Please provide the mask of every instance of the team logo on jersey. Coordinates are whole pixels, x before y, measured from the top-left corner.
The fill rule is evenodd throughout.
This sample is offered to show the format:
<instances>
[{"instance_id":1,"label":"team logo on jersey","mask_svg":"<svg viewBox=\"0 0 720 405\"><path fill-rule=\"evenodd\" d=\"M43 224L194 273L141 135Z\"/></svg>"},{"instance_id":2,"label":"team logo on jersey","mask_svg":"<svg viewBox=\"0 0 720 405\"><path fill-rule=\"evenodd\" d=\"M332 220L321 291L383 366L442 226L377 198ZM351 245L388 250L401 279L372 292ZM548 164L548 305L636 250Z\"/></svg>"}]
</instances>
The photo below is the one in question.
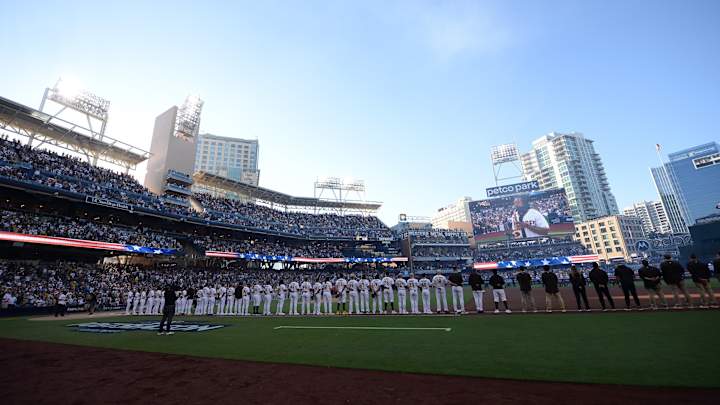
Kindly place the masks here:
<instances>
[{"instance_id":1,"label":"team logo on jersey","mask_svg":"<svg viewBox=\"0 0 720 405\"><path fill-rule=\"evenodd\" d=\"M107 333L113 333L125 331L159 331L160 321L149 321L145 322L91 322L66 325L69 327L77 328L78 331L84 332ZM205 332L222 328L228 325L214 324L190 323L180 321L171 323L171 331L176 332Z\"/></svg>"}]
</instances>

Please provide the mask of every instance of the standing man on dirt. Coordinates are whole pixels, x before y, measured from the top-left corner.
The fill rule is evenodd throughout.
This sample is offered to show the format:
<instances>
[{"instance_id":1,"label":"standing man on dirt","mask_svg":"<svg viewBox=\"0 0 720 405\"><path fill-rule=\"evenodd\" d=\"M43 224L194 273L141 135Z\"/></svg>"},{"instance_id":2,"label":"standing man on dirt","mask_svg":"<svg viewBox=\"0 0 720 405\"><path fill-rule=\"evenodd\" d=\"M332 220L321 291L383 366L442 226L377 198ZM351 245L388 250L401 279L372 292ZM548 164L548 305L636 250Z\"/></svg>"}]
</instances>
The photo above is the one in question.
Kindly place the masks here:
<instances>
[{"instance_id":1,"label":"standing man on dirt","mask_svg":"<svg viewBox=\"0 0 720 405\"><path fill-rule=\"evenodd\" d=\"M484 280L483 280L479 270L475 269L471 273L469 277L468 282L471 288L474 300L477 314L484 313L483 303L484 289Z\"/></svg>"},{"instance_id":2,"label":"standing man on dirt","mask_svg":"<svg viewBox=\"0 0 720 405\"><path fill-rule=\"evenodd\" d=\"M449 313L448 303L447 302L446 289L445 287L448 282L445 276L438 270L436 275L432 279L432 283L435 289L436 301L436 307L437 313Z\"/></svg>"},{"instance_id":3,"label":"standing man on dirt","mask_svg":"<svg viewBox=\"0 0 720 405\"><path fill-rule=\"evenodd\" d=\"M523 313L527 312L530 308L533 312L537 312L536 306L534 298L532 294L532 277L526 271L526 266L519 266L519 273L515 276L518 283L521 295L521 304Z\"/></svg>"},{"instance_id":4,"label":"standing man on dirt","mask_svg":"<svg viewBox=\"0 0 720 405\"><path fill-rule=\"evenodd\" d=\"M452 287L451 287L453 306L454 311L457 315L465 313L464 297L463 284L463 278L458 268L455 268L453 272L449 277L449 281Z\"/></svg>"},{"instance_id":5,"label":"standing man on dirt","mask_svg":"<svg viewBox=\"0 0 720 405\"><path fill-rule=\"evenodd\" d=\"M638 272L639 277L643 280L644 286L648 293L651 309L657 309L657 304L656 300L658 301L667 309L668 306L662 289L661 274L660 270L656 267L650 266L648 260L642 260L642 266Z\"/></svg>"},{"instance_id":6,"label":"standing man on dirt","mask_svg":"<svg viewBox=\"0 0 720 405\"><path fill-rule=\"evenodd\" d=\"M690 259L687 265L687 268L691 275L693 281L698 289L701 302L701 308L708 306L716 307L717 303L710 285L710 280L711 274L708 266L705 262L700 262L695 254L691 254Z\"/></svg>"},{"instance_id":7,"label":"standing man on dirt","mask_svg":"<svg viewBox=\"0 0 720 405\"><path fill-rule=\"evenodd\" d=\"M578 311L582 311L582 307L581 303L584 303L585 307L585 311L590 311L590 309L586 291L587 282L583 273L579 272L576 266L572 264L570 273L569 278L576 300Z\"/></svg>"},{"instance_id":8,"label":"standing man on dirt","mask_svg":"<svg viewBox=\"0 0 720 405\"><path fill-rule=\"evenodd\" d=\"M606 272L600 268L597 262L592 262L592 269L589 274L590 281L592 282L601 304L602 310L607 311L605 300L606 296L612 309L615 310L615 305L611 295L610 294L608 286L609 278L607 272Z\"/></svg>"},{"instance_id":9,"label":"standing man on dirt","mask_svg":"<svg viewBox=\"0 0 720 405\"><path fill-rule=\"evenodd\" d=\"M503 277L499 275L497 269L493 269L493 274L489 280L489 284L491 285L493 294L493 298L495 309L494 313L496 314L500 312L499 309L499 304L501 300L504 305L505 312L509 314L512 312L509 308L506 295L505 288L504 290L505 281Z\"/></svg>"},{"instance_id":10,"label":"standing man on dirt","mask_svg":"<svg viewBox=\"0 0 720 405\"><path fill-rule=\"evenodd\" d=\"M171 324L173 317L175 313L175 306L177 297L175 291L178 289L174 286L167 286L165 289L163 296L164 296L164 306L162 310L162 317L160 322L158 335L171 335L175 333L171 331ZM166 326L166 332L163 332L163 326Z\"/></svg>"},{"instance_id":11,"label":"standing man on dirt","mask_svg":"<svg viewBox=\"0 0 720 405\"><path fill-rule=\"evenodd\" d=\"M663 261L660 266L663 278L666 283L671 289L674 299L674 304L676 308L680 308L680 301L678 292L681 292L685 298L687 307L692 307L692 302L689 294L684 285L684 270L682 266L679 262L672 260L672 255L666 254Z\"/></svg>"},{"instance_id":12,"label":"standing man on dirt","mask_svg":"<svg viewBox=\"0 0 720 405\"><path fill-rule=\"evenodd\" d=\"M543 265L543 272L541 276L541 280L545 288L546 308L546 312L551 313L552 311L552 302L555 298L559 303L560 308L563 313L566 312L564 301L559 292L558 283L559 283L557 275L550 271L550 265Z\"/></svg>"},{"instance_id":13,"label":"standing man on dirt","mask_svg":"<svg viewBox=\"0 0 720 405\"><path fill-rule=\"evenodd\" d=\"M634 282L635 282L635 276L633 270L624 264L621 264L616 267L615 272L616 278L620 284L625 298L626 310L630 310L630 296L632 294L636 308L640 309L640 303Z\"/></svg>"}]
</instances>

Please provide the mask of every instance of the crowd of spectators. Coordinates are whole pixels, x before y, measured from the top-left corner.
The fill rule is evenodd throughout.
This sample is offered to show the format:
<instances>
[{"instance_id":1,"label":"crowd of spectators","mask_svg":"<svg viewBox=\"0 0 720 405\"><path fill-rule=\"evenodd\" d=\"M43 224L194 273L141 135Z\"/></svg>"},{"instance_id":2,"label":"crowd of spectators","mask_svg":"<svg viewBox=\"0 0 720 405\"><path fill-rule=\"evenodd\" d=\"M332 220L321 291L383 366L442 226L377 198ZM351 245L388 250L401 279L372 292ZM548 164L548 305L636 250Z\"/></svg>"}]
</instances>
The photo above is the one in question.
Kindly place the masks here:
<instances>
[{"instance_id":1,"label":"crowd of spectators","mask_svg":"<svg viewBox=\"0 0 720 405\"><path fill-rule=\"evenodd\" d=\"M194 243L198 246L206 250L229 252L246 253L266 255L301 257L326 258L343 258L343 251L341 246L337 243L326 241L302 241L302 243L293 245L279 240L250 238L242 240L213 238L208 237L194 239Z\"/></svg>"},{"instance_id":2,"label":"crowd of spectators","mask_svg":"<svg viewBox=\"0 0 720 405\"><path fill-rule=\"evenodd\" d=\"M31 235L39 235L80 239L104 242L134 245L156 248L181 249L180 243L174 237L140 227L130 227L104 224L81 219L57 216L41 215L34 213L0 210L0 230Z\"/></svg>"},{"instance_id":3,"label":"crowd of spectators","mask_svg":"<svg viewBox=\"0 0 720 405\"><path fill-rule=\"evenodd\" d=\"M430 245L417 245L413 247L412 252L413 257L443 257L466 258L471 258L473 255L471 248L468 246L452 246Z\"/></svg>"},{"instance_id":4,"label":"crowd of spectators","mask_svg":"<svg viewBox=\"0 0 720 405\"><path fill-rule=\"evenodd\" d=\"M14 140L0 138L0 175L22 181L39 184L52 188L110 200L163 213L204 219L269 231L311 237L344 238L391 238L391 231L376 216L324 214L315 214L282 211L272 208L225 198L218 198L200 193L194 195L204 209L201 213L188 206L178 205L152 193L131 176L91 165L75 157L40 149L33 149Z\"/></svg>"},{"instance_id":5,"label":"crowd of spectators","mask_svg":"<svg viewBox=\"0 0 720 405\"><path fill-rule=\"evenodd\" d=\"M550 238L543 238L541 239L503 243L484 245L480 245L475 253L475 260L481 262L493 262L517 260L538 259L553 257L575 256L588 254L587 249L577 242L570 240L557 240Z\"/></svg>"}]
</instances>

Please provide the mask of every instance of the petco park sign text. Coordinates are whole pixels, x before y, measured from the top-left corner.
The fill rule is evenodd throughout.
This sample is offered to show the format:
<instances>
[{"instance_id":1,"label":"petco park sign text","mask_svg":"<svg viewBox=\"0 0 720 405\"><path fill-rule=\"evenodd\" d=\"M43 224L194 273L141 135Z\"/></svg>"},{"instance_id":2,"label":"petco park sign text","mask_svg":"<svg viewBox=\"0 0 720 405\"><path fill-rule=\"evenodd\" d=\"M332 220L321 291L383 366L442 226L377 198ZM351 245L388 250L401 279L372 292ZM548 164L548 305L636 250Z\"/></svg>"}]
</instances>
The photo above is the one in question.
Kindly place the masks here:
<instances>
[{"instance_id":1,"label":"petco park sign text","mask_svg":"<svg viewBox=\"0 0 720 405\"><path fill-rule=\"evenodd\" d=\"M497 197L539 190L539 183L536 181L530 181L526 182L489 188L486 189L487 197Z\"/></svg>"}]
</instances>

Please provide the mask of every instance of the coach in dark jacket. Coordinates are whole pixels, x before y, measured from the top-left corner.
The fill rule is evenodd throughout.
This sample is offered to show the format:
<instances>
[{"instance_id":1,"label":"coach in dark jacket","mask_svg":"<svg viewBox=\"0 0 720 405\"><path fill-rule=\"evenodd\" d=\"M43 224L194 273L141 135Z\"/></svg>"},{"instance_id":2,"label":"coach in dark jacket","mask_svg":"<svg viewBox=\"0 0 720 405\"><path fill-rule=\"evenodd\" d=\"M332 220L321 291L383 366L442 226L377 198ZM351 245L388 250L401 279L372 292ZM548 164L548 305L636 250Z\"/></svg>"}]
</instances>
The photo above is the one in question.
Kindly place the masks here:
<instances>
[{"instance_id":1,"label":"coach in dark jacket","mask_svg":"<svg viewBox=\"0 0 720 405\"><path fill-rule=\"evenodd\" d=\"M584 274L578 271L575 265L573 265L570 272L569 277L576 300L578 311L582 311L581 300L584 303L586 311L590 311L590 309L586 291L586 287L587 283Z\"/></svg>"},{"instance_id":2,"label":"coach in dark jacket","mask_svg":"<svg viewBox=\"0 0 720 405\"><path fill-rule=\"evenodd\" d=\"M665 255L660 267L663 279L670 288L673 294L675 307L680 307L679 293L682 293L685 298L687 307L692 307L692 302L689 294L684 285L684 270L682 266L679 262L672 260L672 255Z\"/></svg>"},{"instance_id":3,"label":"coach in dark jacket","mask_svg":"<svg viewBox=\"0 0 720 405\"><path fill-rule=\"evenodd\" d=\"M710 286L710 280L711 274L708 266L705 262L700 262L695 254L692 254L688 263L687 268L691 275L693 281L697 288L700 295L701 307L710 306L715 306L716 302L713 291Z\"/></svg>"},{"instance_id":4,"label":"coach in dark jacket","mask_svg":"<svg viewBox=\"0 0 720 405\"><path fill-rule=\"evenodd\" d=\"M566 312L564 301L562 297L559 293L558 282L558 278L556 274L550 271L550 266L544 264L543 271L541 276L541 280L545 288L546 306L546 312L552 312L552 302L553 298L559 301L559 305L562 312Z\"/></svg>"},{"instance_id":5,"label":"coach in dark jacket","mask_svg":"<svg viewBox=\"0 0 720 405\"><path fill-rule=\"evenodd\" d=\"M630 295L632 295L637 309L640 307L640 303L635 286L635 276L633 270L622 263L615 268L615 275L622 289L624 295L626 306L626 310L630 310Z\"/></svg>"},{"instance_id":6,"label":"coach in dark jacket","mask_svg":"<svg viewBox=\"0 0 720 405\"><path fill-rule=\"evenodd\" d=\"M715 274L715 276L720 282L720 251L718 252L717 252L715 260L713 262L713 270Z\"/></svg>"},{"instance_id":7,"label":"coach in dark jacket","mask_svg":"<svg viewBox=\"0 0 720 405\"><path fill-rule=\"evenodd\" d=\"M477 313L483 313L484 311L483 303L484 287L484 281L478 270L474 270L469 274L468 284L470 285L475 303Z\"/></svg>"},{"instance_id":8,"label":"coach in dark jacket","mask_svg":"<svg viewBox=\"0 0 720 405\"><path fill-rule=\"evenodd\" d=\"M518 283L521 294L521 301L522 311L525 312L529 309L535 312L537 312L534 298L532 294L532 279L530 275L526 272L526 268L523 266L519 266L519 271L516 276L516 279Z\"/></svg>"},{"instance_id":9,"label":"coach in dark jacket","mask_svg":"<svg viewBox=\"0 0 720 405\"><path fill-rule=\"evenodd\" d=\"M610 295L608 286L609 278L606 272L599 267L598 263L594 262L592 265L593 269L590 271L589 276L591 282L592 282L596 292L599 298L603 311L607 310L606 309L605 298L606 297L612 309L616 309L615 308L614 302L611 295Z\"/></svg>"},{"instance_id":10,"label":"coach in dark jacket","mask_svg":"<svg viewBox=\"0 0 720 405\"><path fill-rule=\"evenodd\" d=\"M642 266L638 272L639 277L643 280L644 286L648 292L650 304L652 309L656 309L657 307L656 298L663 306L667 307L667 303L662 289L661 274L660 270L656 267L650 266L647 260L642 260Z\"/></svg>"},{"instance_id":11,"label":"coach in dark jacket","mask_svg":"<svg viewBox=\"0 0 720 405\"><path fill-rule=\"evenodd\" d=\"M171 324L173 317L175 313L175 305L177 297L175 291L178 289L174 286L167 286L165 290L164 295L165 302L164 304L162 318L160 323L158 335L162 335L165 334L170 335L174 333L171 330ZM163 332L163 326L166 325L166 332Z\"/></svg>"}]
</instances>

